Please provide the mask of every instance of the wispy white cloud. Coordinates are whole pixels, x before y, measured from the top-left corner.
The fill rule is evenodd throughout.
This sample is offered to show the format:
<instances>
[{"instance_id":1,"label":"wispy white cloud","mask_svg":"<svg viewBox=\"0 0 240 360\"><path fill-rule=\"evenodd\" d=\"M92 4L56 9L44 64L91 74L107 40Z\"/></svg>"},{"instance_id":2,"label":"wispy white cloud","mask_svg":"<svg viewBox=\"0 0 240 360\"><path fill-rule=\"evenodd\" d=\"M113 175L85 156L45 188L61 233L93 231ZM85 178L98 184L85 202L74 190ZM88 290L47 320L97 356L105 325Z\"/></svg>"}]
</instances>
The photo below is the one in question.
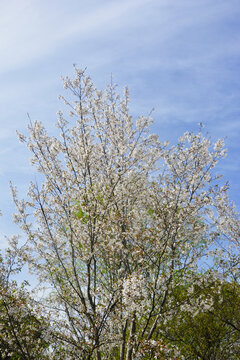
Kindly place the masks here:
<instances>
[{"instance_id":1,"label":"wispy white cloud","mask_svg":"<svg viewBox=\"0 0 240 360\"><path fill-rule=\"evenodd\" d=\"M124 16L130 11L152 2L149 0L134 0L95 2L94 6L86 6L86 3L79 4L76 12L69 11L69 6L71 9L71 1L65 4L54 1L41 1L37 0L33 1L25 0L19 1L17 0L13 1L3 0L0 4L0 12L5 16L1 18L0 25L0 53L5 55L0 57L0 71L3 72L15 68L28 65L32 61L52 53L68 41L73 41L74 37L82 38L94 36L111 31L121 19L120 24L124 21Z\"/></svg>"},{"instance_id":2,"label":"wispy white cloud","mask_svg":"<svg viewBox=\"0 0 240 360\"><path fill-rule=\"evenodd\" d=\"M27 66L38 59L44 59L72 43L84 41L82 58L88 65L99 66L105 62L112 63L127 56L133 58L129 60L129 68L132 60L135 71L141 71L149 67L163 70L191 68L196 68L215 61L223 52L228 53L239 52L239 47L235 45L239 39L233 37L230 43L228 38L224 48L217 37L217 25L222 19L231 15L235 0L230 1L232 5L225 1L205 0L198 2L187 0L179 2L172 0L152 0L96 1L84 2L71 0L67 3L57 1L37 0L11 0L13 1L3 0L0 4L0 12L5 15L0 19L0 53L5 55L0 57L0 73ZM107 43L100 50L95 42L95 57L90 44L100 39L103 43L111 39L111 44ZM160 50L158 56L151 57L148 53L142 54L142 49L154 49L154 46ZM89 56L85 53L89 51ZM138 54L142 55L137 58Z\"/></svg>"}]
</instances>

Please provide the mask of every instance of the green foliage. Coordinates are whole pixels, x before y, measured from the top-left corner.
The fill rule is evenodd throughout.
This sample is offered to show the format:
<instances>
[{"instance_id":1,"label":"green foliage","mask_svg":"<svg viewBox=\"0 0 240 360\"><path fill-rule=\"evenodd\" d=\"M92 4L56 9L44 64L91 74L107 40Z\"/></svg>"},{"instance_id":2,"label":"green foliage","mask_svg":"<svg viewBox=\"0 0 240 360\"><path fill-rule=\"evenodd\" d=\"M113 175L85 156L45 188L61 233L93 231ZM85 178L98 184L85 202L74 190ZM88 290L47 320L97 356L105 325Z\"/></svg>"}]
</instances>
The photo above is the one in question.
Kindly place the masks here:
<instances>
[{"instance_id":1,"label":"green foliage","mask_svg":"<svg viewBox=\"0 0 240 360\"><path fill-rule=\"evenodd\" d=\"M7 250L4 257L0 255L0 360L6 360L11 359L15 360L30 359L34 360L41 359L48 359L47 351L50 345L50 329L49 324L42 314L40 308L31 298L26 290L24 282L19 288L15 281L10 280L10 275L19 272L21 268L21 264L16 260L14 252L11 253ZM16 244L16 239L13 240Z\"/></svg>"},{"instance_id":2,"label":"green foliage","mask_svg":"<svg viewBox=\"0 0 240 360\"><path fill-rule=\"evenodd\" d=\"M20 290L13 286L7 289L1 285L0 310L0 350L1 352L0 359L43 359L41 358L47 359L45 350L49 347L49 343L47 339L47 324L42 315L36 313L31 306L29 297L24 293L22 289Z\"/></svg>"},{"instance_id":3,"label":"green foliage","mask_svg":"<svg viewBox=\"0 0 240 360\"><path fill-rule=\"evenodd\" d=\"M86 224L88 222L89 218L86 213L81 206L79 201L76 202L77 209L74 213L74 216L81 221L81 222Z\"/></svg>"},{"instance_id":4,"label":"green foliage","mask_svg":"<svg viewBox=\"0 0 240 360\"><path fill-rule=\"evenodd\" d=\"M205 280L204 277L199 277L194 283L183 286L176 286L173 293L172 304L174 311L174 315L164 324L160 325L160 330L163 337L170 345L177 345L185 359L194 360L199 359L203 360L207 359L211 360L220 359L224 360L235 359L239 359L240 353L240 289L239 284L235 283L222 282L219 280L213 281Z\"/></svg>"}]
</instances>

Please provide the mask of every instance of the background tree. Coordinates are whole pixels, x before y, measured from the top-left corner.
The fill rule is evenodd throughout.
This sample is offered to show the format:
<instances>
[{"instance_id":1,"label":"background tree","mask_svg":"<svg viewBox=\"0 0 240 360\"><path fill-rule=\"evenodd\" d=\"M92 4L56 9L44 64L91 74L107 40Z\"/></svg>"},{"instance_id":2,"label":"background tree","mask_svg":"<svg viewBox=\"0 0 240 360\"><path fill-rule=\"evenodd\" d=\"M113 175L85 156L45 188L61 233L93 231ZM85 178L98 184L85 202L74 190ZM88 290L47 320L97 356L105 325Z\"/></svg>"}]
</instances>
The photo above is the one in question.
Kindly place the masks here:
<instances>
[{"instance_id":1,"label":"background tree","mask_svg":"<svg viewBox=\"0 0 240 360\"><path fill-rule=\"evenodd\" d=\"M51 308L52 321L66 351L66 358L130 360L147 357L161 358L163 350L170 354L169 349L162 347L159 338L159 324L175 314L171 306L173 289L191 281L201 258L207 255L210 246L220 239L223 233L220 226L224 227L224 217L218 222L220 215L216 215L216 209L232 208L226 200L227 186L221 186L212 171L219 159L225 156L224 143L220 139L214 146L200 134L185 133L176 146L170 147L166 144L161 144L156 134L149 134L150 116L140 117L134 122L129 112L129 96L127 88L122 98L117 94L115 85L108 86L105 91L98 91L84 72L75 68L75 79L64 78L64 87L72 93L73 101L61 97L70 109L69 116L76 119L74 126L59 112L57 125L61 137L49 136L42 124L37 121L29 124L29 137L19 134L20 140L26 143L32 154L32 163L42 175L42 185L31 183L27 200L17 200L16 189L11 187L18 211L14 218L28 235L28 244L23 255L30 267L43 283L50 284L51 289L47 306Z\"/></svg>"},{"instance_id":2,"label":"background tree","mask_svg":"<svg viewBox=\"0 0 240 360\"><path fill-rule=\"evenodd\" d=\"M51 334L49 324L40 312L40 308L36 304L30 297L27 291L24 283L19 287L15 281L11 280L11 276L21 270L22 264L17 260L13 250L17 244L17 240L14 236L10 241L12 246L11 253L7 250L5 256L0 257L0 360L20 359L18 360L48 359L47 351L50 345Z\"/></svg>"},{"instance_id":3,"label":"background tree","mask_svg":"<svg viewBox=\"0 0 240 360\"><path fill-rule=\"evenodd\" d=\"M175 314L164 323L160 324L160 332L169 343L177 345L185 359L209 359L213 360L222 359L239 359L240 353L240 288L238 283L231 283L215 278L209 271L202 275L198 275L193 283L177 286L172 293L172 307Z\"/></svg>"}]
</instances>

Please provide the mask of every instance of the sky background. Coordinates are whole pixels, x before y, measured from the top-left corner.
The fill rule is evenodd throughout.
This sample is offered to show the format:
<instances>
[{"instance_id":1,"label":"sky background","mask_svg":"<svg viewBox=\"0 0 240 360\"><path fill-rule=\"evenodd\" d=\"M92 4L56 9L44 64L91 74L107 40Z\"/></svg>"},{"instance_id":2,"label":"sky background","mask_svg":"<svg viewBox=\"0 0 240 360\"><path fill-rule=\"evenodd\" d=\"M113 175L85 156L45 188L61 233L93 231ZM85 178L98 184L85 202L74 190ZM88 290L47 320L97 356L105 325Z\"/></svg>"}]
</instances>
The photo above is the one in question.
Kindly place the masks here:
<instances>
[{"instance_id":1,"label":"sky background","mask_svg":"<svg viewBox=\"0 0 240 360\"><path fill-rule=\"evenodd\" d=\"M30 167L29 160L30 155L23 145L18 142L16 130L25 133L28 121L27 112L33 120L42 121L50 133L56 121L56 112L63 106L58 99L58 94L64 94L60 76L73 75L73 62L80 68L85 68L97 87L103 89L109 81L112 74L120 90L126 85L130 88L131 109L134 116L146 115L155 107L153 131L159 134L161 141L169 140L172 144L186 131L198 131L200 121L205 125L204 131L209 132L214 141L221 136L225 139L228 150L228 156L218 167L218 172L224 174L231 184L230 195L240 209L239 179L240 173L240 0L234 0L116 0L87 1L79 0L0 0L0 186L1 190L0 207L3 215L0 219L0 248L6 247L5 236L20 232L12 222L12 215L14 208L9 188L10 179L18 187L20 197L24 197L29 181L34 180L34 170Z\"/></svg>"}]
</instances>

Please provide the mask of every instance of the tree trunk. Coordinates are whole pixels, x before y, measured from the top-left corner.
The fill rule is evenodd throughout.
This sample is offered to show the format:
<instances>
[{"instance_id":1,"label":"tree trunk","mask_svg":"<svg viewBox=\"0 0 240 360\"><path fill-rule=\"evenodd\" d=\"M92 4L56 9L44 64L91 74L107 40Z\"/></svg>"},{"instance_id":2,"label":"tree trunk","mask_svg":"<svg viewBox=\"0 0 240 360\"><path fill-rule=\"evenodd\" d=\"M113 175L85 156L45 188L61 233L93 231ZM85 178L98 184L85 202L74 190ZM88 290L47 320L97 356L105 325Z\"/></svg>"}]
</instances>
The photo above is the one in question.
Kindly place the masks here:
<instances>
[{"instance_id":1,"label":"tree trunk","mask_svg":"<svg viewBox=\"0 0 240 360\"><path fill-rule=\"evenodd\" d=\"M131 324L130 334L128 342L128 346L126 360L132 360L133 349L134 335L135 337L136 327L136 315L134 312Z\"/></svg>"},{"instance_id":2,"label":"tree trunk","mask_svg":"<svg viewBox=\"0 0 240 360\"><path fill-rule=\"evenodd\" d=\"M126 338L126 333L128 322L128 320L126 320L122 333L122 342L120 350L120 360L124 360L125 354Z\"/></svg>"}]
</instances>

